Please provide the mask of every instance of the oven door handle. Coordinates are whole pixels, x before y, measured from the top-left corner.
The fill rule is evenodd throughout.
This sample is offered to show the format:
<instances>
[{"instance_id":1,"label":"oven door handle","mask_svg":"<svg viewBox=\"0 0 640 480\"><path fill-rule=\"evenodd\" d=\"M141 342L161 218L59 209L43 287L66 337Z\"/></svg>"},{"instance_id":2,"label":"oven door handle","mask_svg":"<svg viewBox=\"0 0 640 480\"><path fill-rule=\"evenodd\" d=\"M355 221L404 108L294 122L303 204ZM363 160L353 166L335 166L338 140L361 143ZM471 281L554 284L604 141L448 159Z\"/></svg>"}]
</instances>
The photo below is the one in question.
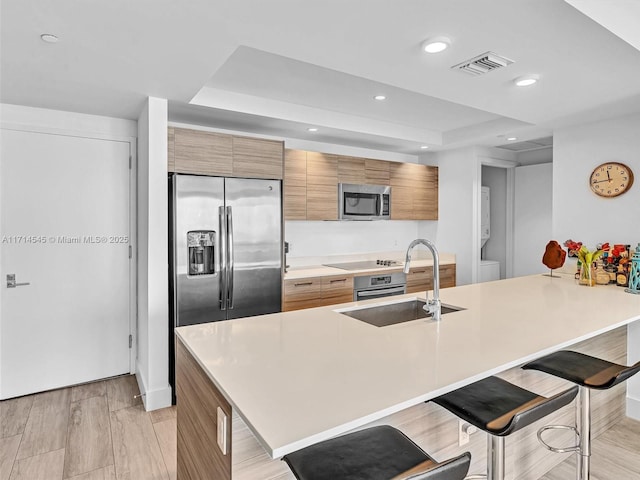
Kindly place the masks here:
<instances>
[{"instance_id":1,"label":"oven door handle","mask_svg":"<svg viewBox=\"0 0 640 480\"><path fill-rule=\"evenodd\" d=\"M397 287L395 288L383 289L369 290L365 291L357 292L357 296L360 297L377 296L383 293L404 293L406 287Z\"/></svg>"}]
</instances>

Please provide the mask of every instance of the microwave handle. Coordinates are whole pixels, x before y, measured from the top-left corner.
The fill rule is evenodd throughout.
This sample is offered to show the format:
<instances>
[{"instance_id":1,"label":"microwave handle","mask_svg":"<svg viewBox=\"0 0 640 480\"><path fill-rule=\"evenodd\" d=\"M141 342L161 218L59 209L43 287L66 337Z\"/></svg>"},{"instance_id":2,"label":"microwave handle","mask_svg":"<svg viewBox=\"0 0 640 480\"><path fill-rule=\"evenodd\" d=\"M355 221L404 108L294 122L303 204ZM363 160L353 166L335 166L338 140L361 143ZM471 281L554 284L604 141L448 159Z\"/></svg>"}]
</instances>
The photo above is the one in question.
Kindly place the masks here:
<instances>
[{"instance_id":1,"label":"microwave handle","mask_svg":"<svg viewBox=\"0 0 640 480\"><path fill-rule=\"evenodd\" d=\"M376 215L379 216L383 215L382 214L383 206L384 202L383 204L384 193L383 195L382 193L378 195L378 202Z\"/></svg>"}]
</instances>

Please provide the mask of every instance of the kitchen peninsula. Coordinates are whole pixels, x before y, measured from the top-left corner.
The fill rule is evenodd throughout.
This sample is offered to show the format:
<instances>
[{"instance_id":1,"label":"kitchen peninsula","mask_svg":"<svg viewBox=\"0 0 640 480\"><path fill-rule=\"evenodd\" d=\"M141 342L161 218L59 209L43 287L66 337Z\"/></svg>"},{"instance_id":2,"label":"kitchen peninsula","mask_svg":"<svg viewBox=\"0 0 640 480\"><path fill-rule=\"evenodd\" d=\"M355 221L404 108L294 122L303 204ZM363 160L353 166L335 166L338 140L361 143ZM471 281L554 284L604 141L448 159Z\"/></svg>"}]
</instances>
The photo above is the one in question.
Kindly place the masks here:
<instances>
[{"instance_id":1,"label":"kitchen peninsula","mask_svg":"<svg viewBox=\"0 0 640 480\"><path fill-rule=\"evenodd\" d=\"M640 319L640 297L613 286L591 288L577 285L572 276L552 277L538 275L441 290L441 302L465 309L445 315L440 323L418 320L378 328L335 311L348 308L413 299L416 294L248 318L177 328L178 366L178 480L189 478L292 478L283 462L275 460L285 454L373 422L394 424L437 456L446 457L458 449L456 424L443 410L425 401L490 375L504 372L543 395L564 385L537 372L522 372L515 366L567 346L620 363L626 363L626 325ZM535 470L563 460L535 446L535 424L521 432L522 445L508 448L507 469L517 467L519 478L537 478L542 474ZM594 395L596 434L624 415L624 386ZM483 464L484 434L477 434L473 442L459 450L472 449L475 472ZM570 404L549 420L571 421L574 406ZM526 462L513 459L527 457Z\"/></svg>"}]
</instances>

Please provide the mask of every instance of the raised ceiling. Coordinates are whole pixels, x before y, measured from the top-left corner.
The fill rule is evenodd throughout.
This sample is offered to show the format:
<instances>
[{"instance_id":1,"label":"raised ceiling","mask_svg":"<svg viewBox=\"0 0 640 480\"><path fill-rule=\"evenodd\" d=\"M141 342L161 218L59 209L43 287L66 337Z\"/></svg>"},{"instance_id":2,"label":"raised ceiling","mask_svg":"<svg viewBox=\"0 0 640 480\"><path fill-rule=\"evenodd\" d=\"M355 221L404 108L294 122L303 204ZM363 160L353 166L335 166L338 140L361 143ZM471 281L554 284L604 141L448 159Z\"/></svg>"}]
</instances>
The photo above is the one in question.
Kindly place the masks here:
<instances>
[{"instance_id":1,"label":"raised ceiling","mask_svg":"<svg viewBox=\"0 0 640 480\"><path fill-rule=\"evenodd\" d=\"M434 150L469 145L500 145L508 134L526 140L549 136L556 126L640 111L640 51L612 26L616 19L596 22L566 2L557 0L402 0L326 0L320 3L295 0L192 0L180 3L174 0L112 0L104 2L1 0L1 102L136 119L147 95L169 99L171 120L261 133L417 154L424 143ZM514 60L513 64L476 78L449 68L488 50ZM452 46L442 54L428 55L420 50L421 41L438 34L450 37ZM540 83L527 89L514 87L512 79L528 73L540 74ZM610 0L620 6L618 16L640 15L637 9L624 10L625 0ZM40 41L41 33L58 34L60 42L54 45ZM591 0L567 0L582 9ZM388 96L384 103L372 100L377 93ZM310 125L320 129L313 136L306 130Z\"/></svg>"}]
</instances>

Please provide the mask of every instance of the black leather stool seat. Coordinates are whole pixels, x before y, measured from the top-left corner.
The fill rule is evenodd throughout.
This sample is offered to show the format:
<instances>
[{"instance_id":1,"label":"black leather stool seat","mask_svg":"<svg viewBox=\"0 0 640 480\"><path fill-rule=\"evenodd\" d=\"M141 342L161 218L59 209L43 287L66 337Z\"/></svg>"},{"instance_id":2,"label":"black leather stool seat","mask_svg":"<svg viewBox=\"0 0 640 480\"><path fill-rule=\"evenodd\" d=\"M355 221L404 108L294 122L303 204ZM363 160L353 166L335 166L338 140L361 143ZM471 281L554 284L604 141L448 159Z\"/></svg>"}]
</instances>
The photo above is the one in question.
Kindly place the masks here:
<instances>
[{"instance_id":1,"label":"black leather stool seat","mask_svg":"<svg viewBox=\"0 0 640 480\"><path fill-rule=\"evenodd\" d=\"M416 480L462 480L468 471L471 457L469 453L441 463L437 462L400 431L390 426L377 426L331 439L305 448L287 455L283 457L298 480L389 480L397 478Z\"/></svg>"},{"instance_id":2,"label":"black leather stool seat","mask_svg":"<svg viewBox=\"0 0 640 480\"><path fill-rule=\"evenodd\" d=\"M489 377L431 400L447 409L460 418L493 435L500 436L506 436L540 419L571 402L575 397L578 391L578 387L573 387L554 396L547 398L526 390L497 377Z\"/></svg>"},{"instance_id":3,"label":"black leather stool seat","mask_svg":"<svg viewBox=\"0 0 640 480\"><path fill-rule=\"evenodd\" d=\"M522 369L532 369L542 371L567 380L579 385L593 389L608 389L620 383L640 371L640 362L629 367L610 362L574 351L558 351L524 365Z\"/></svg>"}]
</instances>

